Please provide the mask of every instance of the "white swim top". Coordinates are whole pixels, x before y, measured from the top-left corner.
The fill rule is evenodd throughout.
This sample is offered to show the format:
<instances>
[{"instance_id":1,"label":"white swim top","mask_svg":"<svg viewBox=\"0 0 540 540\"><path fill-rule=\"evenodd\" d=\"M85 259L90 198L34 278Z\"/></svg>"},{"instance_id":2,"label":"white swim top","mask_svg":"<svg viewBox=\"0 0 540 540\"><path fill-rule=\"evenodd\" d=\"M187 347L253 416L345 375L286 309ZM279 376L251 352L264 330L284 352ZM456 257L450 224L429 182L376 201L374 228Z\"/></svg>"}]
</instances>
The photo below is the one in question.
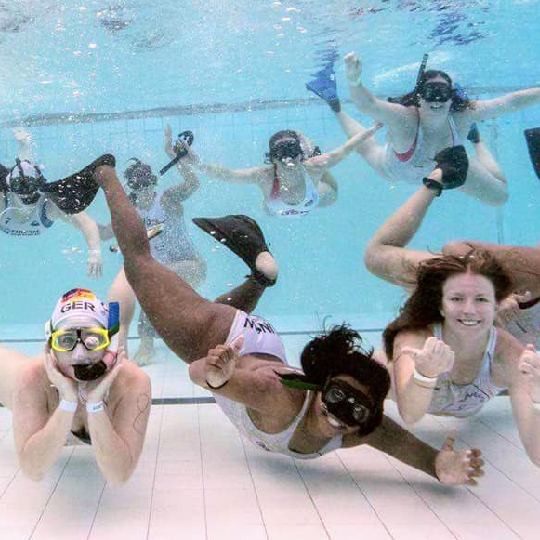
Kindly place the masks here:
<instances>
[{"instance_id":1,"label":"white swim top","mask_svg":"<svg viewBox=\"0 0 540 540\"><path fill-rule=\"evenodd\" d=\"M417 128L415 138L410 148L405 153L397 153L389 143L387 143L383 167L390 180L398 182L406 182L412 184L420 185L423 178L428 176L433 170L436 164L433 159L434 156L426 156L423 145L423 131L420 122L420 117L417 110ZM461 144L460 136L451 113L449 113L447 119L452 138L452 146L456 146Z\"/></svg>"},{"instance_id":2,"label":"white swim top","mask_svg":"<svg viewBox=\"0 0 540 540\"><path fill-rule=\"evenodd\" d=\"M427 413L462 417L470 416L478 412L484 404L506 388L497 387L492 379L491 372L493 357L496 345L497 335L496 329L492 326L486 348L478 374L474 381L468 384L458 385L452 382L449 371L439 375ZM435 324L432 329L435 337L442 340L442 324Z\"/></svg>"},{"instance_id":3,"label":"white swim top","mask_svg":"<svg viewBox=\"0 0 540 540\"><path fill-rule=\"evenodd\" d=\"M280 192L280 181L278 177L276 168L274 165L274 177L272 189L268 199L265 202L265 207L269 214L277 217L288 218L300 217L308 214L319 205L319 193L318 189L314 184L307 170L303 166L305 183L305 194L304 199L297 204L292 205L287 203L282 200Z\"/></svg>"},{"instance_id":4,"label":"white swim top","mask_svg":"<svg viewBox=\"0 0 540 540\"><path fill-rule=\"evenodd\" d=\"M517 318L507 323L505 327L508 332L517 339L525 346L531 342L538 351L540 348L540 297L519 306L519 314Z\"/></svg>"},{"instance_id":5,"label":"white swim top","mask_svg":"<svg viewBox=\"0 0 540 540\"><path fill-rule=\"evenodd\" d=\"M152 256L165 265L170 262L196 259L198 255L188 236L184 219L182 215L165 213L161 202L164 191L163 190L156 193L152 206L147 210L137 208L138 213L147 228L152 227L159 224L163 224L163 231L150 242L151 252Z\"/></svg>"},{"instance_id":6,"label":"white swim top","mask_svg":"<svg viewBox=\"0 0 540 540\"><path fill-rule=\"evenodd\" d=\"M303 418L309 406L312 393L308 391L301 409L292 422L286 429L279 433L272 434L263 432L256 427L250 417L245 405L234 401L214 393L216 402L225 414L237 428L241 434L254 444L267 451L281 454L301 459L311 459L332 451L342 446L342 436L336 437L330 440L319 452L310 454L301 454L289 449L289 443L298 425ZM233 343L240 335L244 335L244 345L239 354L261 353L268 354L278 357L284 365L288 365L282 341L271 325L265 320L238 310L236 314L226 344Z\"/></svg>"},{"instance_id":7,"label":"white swim top","mask_svg":"<svg viewBox=\"0 0 540 540\"><path fill-rule=\"evenodd\" d=\"M25 220L21 222L18 217L19 212L18 209L10 205L10 198L8 194L3 192L5 209L0 214L0 228L3 232L12 236L38 236L42 234L53 225L54 221L50 220L46 214L46 205L47 199L45 194L42 194L29 215Z\"/></svg>"}]
</instances>

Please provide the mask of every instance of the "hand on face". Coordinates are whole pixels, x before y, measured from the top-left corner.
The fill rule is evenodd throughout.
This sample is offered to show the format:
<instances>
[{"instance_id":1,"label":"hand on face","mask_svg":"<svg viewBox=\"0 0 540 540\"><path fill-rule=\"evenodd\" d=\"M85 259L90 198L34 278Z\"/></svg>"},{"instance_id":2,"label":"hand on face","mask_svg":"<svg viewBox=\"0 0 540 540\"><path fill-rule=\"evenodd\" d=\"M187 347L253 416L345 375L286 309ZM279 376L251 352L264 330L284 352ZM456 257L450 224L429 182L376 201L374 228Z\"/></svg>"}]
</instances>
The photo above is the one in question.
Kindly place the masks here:
<instances>
[{"instance_id":1,"label":"hand on face","mask_svg":"<svg viewBox=\"0 0 540 540\"><path fill-rule=\"evenodd\" d=\"M47 345L45 348L45 370L50 381L58 390L60 399L64 399L71 402L78 402L77 389L77 384L75 380L64 375L60 370L56 359L51 352Z\"/></svg>"},{"instance_id":2,"label":"hand on face","mask_svg":"<svg viewBox=\"0 0 540 540\"><path fill-rule=\"evenodd\" d=\"M126 356L124 348L120 347L118 351L116 362L113 368L107 372L104 376L94 381L87 382L85 386L86 394L86 403L98 403L102 401L110 389L112 384L122 368Z\"/></svg>"},{"instance_id":3,"label":"hand on face","mask_svg":"<svg viewBox=\"0 0 540 540\"><path fill-rule=\"evenodd\" d=\"M436 377L442 373L450 371L454 364L454 353L451 348L442 341L433 336L426 339L423 349L416 349L409 347L403 347L400 352L411 354L418 372L425 377Z\"/></svg>"},{"instance_id":4,"label":"hand on face","mask_svg":"<svg viewBox=\"0 0 540 540\"><path fill-rule=\"evenodd\" d=\"M344 58L346 69L348 81L352 84L359 84L362 71L362 65L360 60L354 52L349 52Z\"/></svg>"},{"instance_id":5,"label":"hand on face","mask_svg":"<svg viewBox=\"0 0 540 540\"><path fill-rule=\"evenodd\" d=\"M454 439L449 436L445 441L435 460L435 472L437 477L442 484L449 485L477 485L477 478L484 474L482 468L484 462L481 458L481 451L477 449L458 451L453 449Z\"/></svg>"},{"instance_id":6,"label":"hand on face","mask_svg":"<svg viewBox=\"0 0 540 540\"><path fill-rule=\"evenodd\" d=\"M533 345L529 344L520 357L518 366L521 376L525 379L531 399L536 403L540 403L540 353L536 352Z\"/></svg>"},{"instance_id":7,"label":"hand on face","mask_svg":"<svg viewBox=\"0 0 540 540\"><path fill-rule=\"evenodd\" d=\"M241 335L236 341L229 346L225 345L219 345L209 351L206 360L204 370L205 380L212 387L220 387L230 380L234 371L236 364L236 360L245 340Z\"/></svg>"}]
</instances>

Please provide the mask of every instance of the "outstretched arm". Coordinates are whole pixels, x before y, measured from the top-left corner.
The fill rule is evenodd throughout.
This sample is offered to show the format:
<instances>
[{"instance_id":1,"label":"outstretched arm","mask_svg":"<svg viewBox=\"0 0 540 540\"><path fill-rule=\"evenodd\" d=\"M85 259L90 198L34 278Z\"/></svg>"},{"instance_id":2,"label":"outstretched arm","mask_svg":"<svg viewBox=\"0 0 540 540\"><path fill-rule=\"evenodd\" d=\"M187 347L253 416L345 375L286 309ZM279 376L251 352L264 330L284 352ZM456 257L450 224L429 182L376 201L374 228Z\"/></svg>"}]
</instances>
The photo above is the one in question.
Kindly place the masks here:
<instances>
[{"instance_id":1,"label":"outstretched arm","mask_svg":"<svg viewBox=\"0 0 540 540\"><path fill-rule=\"evenodd\" d=\"M540 297L540 246L533 247L510 245L501 245L485 242L462 240L464 241L455 241L445 245L442 251L444 255L453 255L460 256L465 254L473 248L489 251L511 274L514 285L514 291L519 292L529 291L532 298L536 298Z\"/></svg>"},{"instance_id":2,"label":"outstretched arm","mask_svg":"<svg viewBox=\"0 0 540 540\"><path fill-rule=\"evenodd\" d=\"M514 112L540 102L540 87L535 87L509 93L503 96L493 99L476 101L472 102L472 107L467 109L464 113L472 122L479 121L495 117L508 112Z\"/></svg>"},{"instance_id":3,"label":"outstretched arm","mask_svg":"<svg viewBox=\"0 0 540 540\"><path fill-rule=\"evenodd\" d=\"M338 164L347 156L354 151L365 142L365 140L374 135L375 133L381 126L377 125L361 133L356 134L345 143L332 151L321 154L307 159L304 163L309 168L314 168L325 169L330 168Z\"/></svg>"},{"instance_id":4,"label":"outstretched arm","mask_svg":"<svg viewBox=\"0 0 540 540\"><path fill-rule=\"evenodd\" d=\"M367 444L437 479L442 483L448 485L477 485L476 478L483 475L482 467L483 463L480 450L476 449L457 451L453 449L453 438L446 438L441 450L437 450L428 444L422 441L385 415L382 424L372 433L366 437L360 437L355 434L344 436L344 447L351 447L363 444Z\"/></svg>"},{"instance_id":5,"label":"outstretched arm","mask_svg":"<svg viewBox=\"0 0 540 540\"><path fill-rule=\"evenodd\" d=\"M364 261L368 269L375 275L392 283L408 287L414 286L417 267L420 262L435 256L428 252L411 249L405 247L412 239L418 230L428 210L436 195L435 191L422 186L382 225L370 241L364 253Z\"/></svg>"},{"instance_id":6,"label":"outstretched arm","mask_svg":"<svg viewBox=\"0 0 540 540\"><path fill-rule=\"evenodd\" d=\"M345 59L350 96L352 100L361 112L393 128L399 127L404 124L409 124L416 128L416 114L411 109L400 104L387 102L376 97L362 84L361 78L362 70L362 65L360 59L352 52L346 55Z\"/></svg>"}]
</instances>

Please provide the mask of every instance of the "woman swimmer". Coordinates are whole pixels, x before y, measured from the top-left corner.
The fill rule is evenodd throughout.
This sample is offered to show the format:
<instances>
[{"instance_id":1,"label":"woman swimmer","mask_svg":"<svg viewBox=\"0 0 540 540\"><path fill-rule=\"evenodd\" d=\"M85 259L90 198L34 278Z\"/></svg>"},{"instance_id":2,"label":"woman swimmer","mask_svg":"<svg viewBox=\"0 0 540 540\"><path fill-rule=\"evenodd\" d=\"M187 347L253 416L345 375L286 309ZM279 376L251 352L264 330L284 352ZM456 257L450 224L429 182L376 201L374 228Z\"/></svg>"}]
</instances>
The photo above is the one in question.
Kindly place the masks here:
<instances>
[{"instance_id":1,"label":"woman swimmer","mask_svg":"<svg viewBox=\"0 0 540 540\"><path fill-rule=\"evenodd\" d=\"M206 276L206 263L197 251L189 238L184 219L183 203L198 189L200 184L196 175L183 159L178 161L176 167L185 181L171 188L156 190L157 179L150 167L134 157L133 162L124 173L130 193L130 198L147 228L160 227L161 232L151 243L151 253L156 259L183 278L192 288L200 287ZM127 337L135 309L135 295L126 278L123 268L115 279L109 292L109 301L118 301L121 306L119 342L127 346ZM133 358L134 363L141 366L150 363L155 354L154 345L155 332L142 309L138 326L140 346ZM168 124L165 129L165 151L171 159L177 157L173 149L171 130ZM101 228L100 235L105 239L113 235L110 226Z\"/></svg>"},{"instance_id":2,"label":"woman swimmer","mask_svg":"<svg viewBox=\"0 0 540 540\"><path fill-rule=\"evenodd\" d=\"M308 379L293 376L292 380L284 375L291 372L286 363L285 352L280 338L269 323L248 313L253 309L265 288L277 279L277 267L269 252L263 235L255 222L245 216L230 216L218 219L196 219L196 224L224 244L247 263L252 273L244 284L212 303L202 298L178 276L152 257L143 223L124 192L113 168L100 167L94 176L103 189L112 215L112 224L124 256L126 276L150 320L170 349L190 365L190 374L197 383L211 389L220 401L240 401L242 419L248 418L255 428L256 438L269 449L297 457L314 457L338 447L368 443L450 484L474 484L481 473L482 461L478 450L456 452L448 439L439 453L382 415L382 404L389 385L388 372L354 345L356 334L343 327L310 342L304 351L303 358Z\"/></svg>"},{"instance_id":3,"label":"woman swimmer","mask_svg":"<svg viewBox=\"0 0 540 540\"><path fill-rule=\"evenodd\" d=\"M292 130L284 130L276 133L269 139L268 165L245 169L230 169L220 166L201 163L199 157L191 151L186 159L208 176L231 182L256 184L262 192L264 199L263 207L269 215L279 217L296 217L308 215L313 209L329 206L337 200L338 184L328 169L338 164L349 154L363 144L376 130L372 129L351 138L343 145L330 152L322 153L302 133Z\"/></svg>"},{"instance_id":4,"label":"woman swimmer","mask_svg":"<svg viewBox=\"0 0 540 540\"><path fill-rule=\"evenodd\" d=\"M434 253L406 247L419 229L428 210L435 198L442 192L453 167L448 157L458 153L458 146L441 152L439 156L444 153L447 159L439 160L439 166L424 180L425 186L421 188L384 223L370 241L365 251L364 259L366 266L373 274L392 283L403 286L410 292L414 291L416 275L419 265L424 261L438 257ZM540 350L540 246L532 247L495 244L468 240L451 242L442 248L443 255L465 256L471 249L487 251L501 263L510 275L512 282L512 294L500 302L497 309L496 324L506 330L525 346L532 344Z\"/></svg>"},{"instance_id":5,"label":"woman swimmer","mask_svg":"<svg viewBox=\"0 0 540 540\"><path fill-rule=\"evenodd\" d=\"M98 466L109 483L117 485L125 483L131 476L137 464L145 436L151 402L150 379L144 372L125 358L123 351L117 353L114 334L117 330L117 322L106 307L89 290L73 289L60 298L46 327L47 341L44 354L33 357L0 346L0 403L12 410L14 438L21 468L24 474L35 481L41 480L59 456L71 433L85 442L92 443Z\"/></svg>"},{"instance_id":6,"label":"woman swimmer","mask_svg":"<svg viewBox=\"0 0 540 540\"><path fill-rule=\"evenodd\" d=\"M396 102L389 102L377 98L361 83L362 65L359 58L353 53L348 53L345 58L351 98L361 112L388 126L388 142L386 146L378 145L373 138L357 149L379 175L389 180L415 183L430 172L433 166L432 157L443 148L462 144L466 137L475 144L476 157L470 159L471 164L466 181L459 189L489 205L501 205L507 200L508 194L505 176L486 146L481 143L477 129L470 131L472 123L522 109L540 101L540 88L531 88L510 93L495 99L476 101L469 100L458 92L447 74L441 71L428 70L421 75L414 90ZM365 128L342 111L336 91L335 82L332 76L334 68L330 65L317 74L317 78L306 86L328 102L349 138L363 132Z\"/></svg>"},{"instance_id":7,"label":"woman swimmer","mask_svg":"<svg viewBox=\"0 0 540 540\"><path fill-rule=\"evenodd\" d=\"M102 263L100 241L98 227L95 221L86 214L82 212L70 215L61 210L56 203L54 194L41 191L46 181L39 167L32 164L31 145L31 135L21 128L12 130L19 144L19 155L16 166L10 170L0 165L3 173L0 179L0 189L3 193L0 199L0 230L11 236L18 237L38 236L42 234L53 225L54 221L59 218L81 230L88 245L87 273L91 277L99 278L102 273Z\"/></svg>"}]
</instances>

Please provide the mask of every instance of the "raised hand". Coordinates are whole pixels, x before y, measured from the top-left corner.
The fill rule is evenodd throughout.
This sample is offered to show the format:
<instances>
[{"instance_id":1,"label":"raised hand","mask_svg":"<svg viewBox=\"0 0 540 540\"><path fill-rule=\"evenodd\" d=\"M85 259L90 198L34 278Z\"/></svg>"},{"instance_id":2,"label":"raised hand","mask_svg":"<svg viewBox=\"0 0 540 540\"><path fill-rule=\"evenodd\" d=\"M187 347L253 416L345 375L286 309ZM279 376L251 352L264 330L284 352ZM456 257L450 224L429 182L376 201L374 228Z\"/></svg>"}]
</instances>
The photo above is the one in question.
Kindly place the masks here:
<instances>
[{"instance_id":1,"label":"raised hand","mask_svg":"<svg viewBox=\"0 0 540 540\"><path fill-rule=\"evenodd\" d=\"M529 344L520 356L518 367L522 377L524 377L526 381L529 393L533 402L540 403L540 353L536 352L533 345Z\"/></svg>"},{"instance_id":2,"label":"raised hand","mask_svg":"<svg viewBox=\"0 0 540 540\"><path fill-rule=\"evenodd\" d=\"M176 155L173 149L172 132L171 128L169 124L166 124L164 131L164 150L167 155L172 159L176 156Z\"/></svg>"},{"instance_id":3,"label":"raised hand","mask_svg":"<svg viewBox=\"0 0 540 540\"><path fill-rule=\"evenodd\" d=\"M204 370L205 379L209 386L216 388L222 386L228 382L232 375L236 366L236 360L243 346L244 339L241 335L235 342L230 345L219 345L208 352L205 363Z\"/></svg>"},{"instance_id":4,"label":"raised hand","mask_svg":"<svg viewBox=\"0 0 540 540\"><path fill-rule=\"evenodd\" d=\"M484 462L481 458L481 451L475 448L468 450L457 451L453 449L454 441L453 437L448 437L445 441L435 460L435 470L437 477L443 485L477 485L477 478L484 474L482 468Z\"/></svg>"},{"instance_id":5,"label":"raised hand","mask_svg":"<svg viewBox=\"0 0 540 540\"><path fill-rule=\"evenodd\" d=\"M360 81L362 70L362 64L360 60L354 52L350 52L345 55L344 59L346 66L346 70L348 81L352 84L357 85Z\"/></svg>"},{"instance_id":6,"label":"raised hand","mask_svg":"<svg viewBox=\"0 0 540 540\"><path fill-rule=\"evenodd\" d=\"M78 402L77 384L74 380L62 374L58 367L56 360L47 346L45 349L45 370L50 381L58 390L60 400L63 399L70 402Z\"/></svg>"},{"instance_id":7,"label":"raised hand","mask_svg":"<svg viewBox=\"0 0 540 540\"><path fill-rule=\"evenodd\" d=\"M525 303L532 299L532 295L529 290L520 295L516 294L512 294L500 302L497 310L496 319L497 323L503 326L519 317L519 303Z\"/></svg>"},{"instance_id":8,"label":"raised hand","mask_svg":"<svg viewBox=\"0 0 540 540\"><path fill-rule=\"evenodd\" d=\"M102 271L103 263L101 255L101 251L98 249L91 249L88 254L87 263L87 275L92 278L97 279L102 276Z\"/></svg>"},{"instance_id":9,"label":"raised hand","mask_svg":"<svg viewBox=\"0 0 540 540\"><path fill-rule=\"evenodd\" d=\"M450 347L436 337L433 336L426 339L423 349L416 349L408 347L403 347L400 352L411 354L417 371L422 375L426 377L436 377L442 373L450 371L454 364L454 353Z\"/></svg>"}]
</instances>

